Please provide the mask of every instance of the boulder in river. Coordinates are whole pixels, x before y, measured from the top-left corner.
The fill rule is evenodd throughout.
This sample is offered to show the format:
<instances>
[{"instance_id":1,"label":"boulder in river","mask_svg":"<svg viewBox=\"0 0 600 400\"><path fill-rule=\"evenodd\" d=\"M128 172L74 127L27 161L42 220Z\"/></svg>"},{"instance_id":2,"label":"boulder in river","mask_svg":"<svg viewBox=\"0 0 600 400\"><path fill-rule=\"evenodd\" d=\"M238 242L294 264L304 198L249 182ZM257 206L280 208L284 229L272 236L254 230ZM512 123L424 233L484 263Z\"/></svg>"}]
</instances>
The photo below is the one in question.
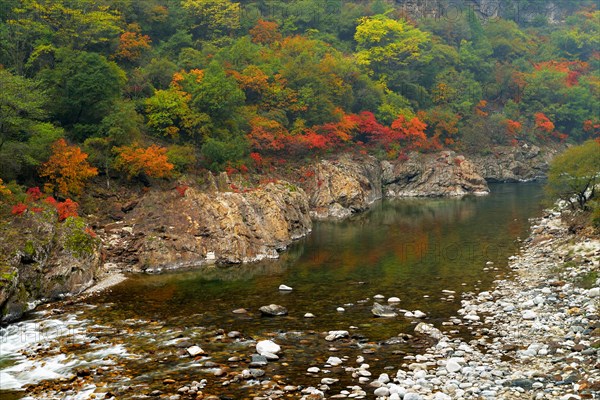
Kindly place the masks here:
<instances>
[{"instance_id":1,"label":"boulder in river","mask_svg":"<svg viewBox=\"0 0 600 400\"><path fill-rule=\"evenodd\" d=\"M264 315L271 316L281 316L286 315L288 314L288 310L284 307L280 305L272 304L269 305L260 307L259 311Z\"/></svg>"},{"instance_id":2,"label":"boulder in river","mask_svg":"<svg viewBox=\"0 0 600 400\"><path fill-rule=\"evenodd\" d=\"M374 316L379 317L381 317L392 318L397 316L397 313L391 307L382 305L376 302L373 305L371 312L372 312Z\"/></svg>"},{"instance_id":3,"label":"boulder in river","mask_svg":"<svg viewBox=\"0 0 600 400\"><path fill-rule=\"evenodd\" d=\"M191 357L195 357L199 355L206 354L204 350L198 346L196 345L187 348L187 352Z\"/></svg>"},{"instance_id":4,"label":"boulder in river","mask_svg":"<svg viewBox=\"0 0 600 400\"><path fill-rule=\"evenodd\" d=\"M329 331L327 336L326 336L325 340L329 341L333 341L338 339L345 338L349 336L349 332L344 330L339 330L335 331Z\"/></svg>"},{"instance_id":5,"label":"boulder in river","mask_svg":"<svg viewBox=\"0 0 600 400\"><path fill-rule=\"evenodd\" d=\"M436 328L432 325L427 323L421 322L415 327L415 333L426 335L434 339L439 341L440 340L444 337L444 335L440 330Z\"/></svg>"},{"instance_id":6,"label":"boulder in river","mask_svg":"<svg viewBox=\"0 0 600 400\"><path fill-rule=\"evenodd\" d=\"M281 347L277 344L274 342L270 340L262 340L264 341L259 341L256 345L256 349L257 353L264 356L266 354L276 354L280 352L281 351Z\"/></svg>"}]
</instances>

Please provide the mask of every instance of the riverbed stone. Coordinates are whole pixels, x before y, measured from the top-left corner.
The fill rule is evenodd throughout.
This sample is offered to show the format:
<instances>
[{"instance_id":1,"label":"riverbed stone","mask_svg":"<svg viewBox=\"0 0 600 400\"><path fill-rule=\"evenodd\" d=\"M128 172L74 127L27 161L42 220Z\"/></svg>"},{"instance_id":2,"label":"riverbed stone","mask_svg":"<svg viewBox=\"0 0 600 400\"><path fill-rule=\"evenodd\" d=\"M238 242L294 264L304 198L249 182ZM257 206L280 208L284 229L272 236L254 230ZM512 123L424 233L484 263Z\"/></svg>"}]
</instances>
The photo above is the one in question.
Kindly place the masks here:
<instances>
[{"instance_id":1,"label":"riverbed stone","mask_svg":"<svg viewBox=\"0 0 600 400\"><path fill-rule=\"evenodd\" d=\"M389 306L382 305L376 302L375 302L371 310L372 314L377 317L392 318L397 316L398 315L394 309Z\"/></svg>"},{"instance_id":2,"label":"riverbed stone","mask_svg":"<svg viewBox=\"0 0 600 400\"><path fill-rule=\"evenodd\" d=\"M280 305L274 304L269 304L271 305L259 307L259 311L264 315L269 316L283 316L288 314L288 310L284 307Z\"/></svg>"},{"instance_id":3,"label":"riverbed stone","mask_svg":"<svg viewBox=\"0 0 600 400\"><path fill-rule=\"evenodd\" d=\"M256 349L257 353L263 356L267 353L277 354L281 351L281 347L277 344L274 342L270 340L261 340L263 341L259 341L256 345Z\"/></svg>"},{"instance_id":4,"label":"riverbed stone","mask_svg":"<svg viewBox=\"0 0 600 400\"><path fill-rule=\"evenodd\" d=\"M206 354L204 350L198 346L196 345L195 345L186 349L187 353L192 357L197 357L195 356Z\"/></svg>"},{"instance_id":5,"label":"riverbed stone","mask_svg":"<svg viewBox=\"0 0 600 400\"><path fill-rule=\"evenodd\" d=\"M342 338L346 338L349 336L349 332L345 330L336 330L334 331L329 331L326 337L325 338L326 341L334 341Z\"/></svg>"}]
</instances>

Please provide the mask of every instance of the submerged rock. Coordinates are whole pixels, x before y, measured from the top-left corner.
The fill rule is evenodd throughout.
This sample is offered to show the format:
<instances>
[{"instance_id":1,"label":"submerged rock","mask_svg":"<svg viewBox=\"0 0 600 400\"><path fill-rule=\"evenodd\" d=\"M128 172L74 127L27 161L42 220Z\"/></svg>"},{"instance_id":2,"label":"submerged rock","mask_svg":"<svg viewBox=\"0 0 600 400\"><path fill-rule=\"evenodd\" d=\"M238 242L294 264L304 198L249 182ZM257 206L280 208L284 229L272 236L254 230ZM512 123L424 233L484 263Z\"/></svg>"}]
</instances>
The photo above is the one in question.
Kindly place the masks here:
<instances>
[{"instance_id":1,"label":"submerged rock","mask_svg":"<svg viewBox=\"0 0 600 400\"><path fill-rule=\"evenodd\" d=\"M288 310L284 307L280 305L272 304L269 305L260 307L259 310L263 315L270 316L281 316L286 315L288 314Z\"/></svg>"},{"instance_id":2,"label":"submerged rock","mask_svg":"<svg viewBox=\"0 0 600 400\"><path fill-rule=\"evenodd\" d=\"M377 317L392 318L397 316L398 315L395 311L394 309L389 306L385 306L375 302L371 310L372 314L376 316Z\"/></svg>"}]
</instances>

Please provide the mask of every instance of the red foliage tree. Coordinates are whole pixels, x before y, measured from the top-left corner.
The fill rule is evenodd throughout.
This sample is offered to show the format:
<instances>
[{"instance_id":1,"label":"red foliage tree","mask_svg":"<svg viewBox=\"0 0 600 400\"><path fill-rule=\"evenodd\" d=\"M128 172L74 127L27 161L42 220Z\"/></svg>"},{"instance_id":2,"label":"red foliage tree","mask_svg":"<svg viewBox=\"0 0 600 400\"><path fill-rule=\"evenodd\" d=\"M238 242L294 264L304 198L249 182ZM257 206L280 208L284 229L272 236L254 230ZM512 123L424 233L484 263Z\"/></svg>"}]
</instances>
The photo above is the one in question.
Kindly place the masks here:
<instances>
[{"instance_id":1,"label":"red foliage tree","mask_svg":"<svg viewBox=\"0 0 600 400\"><path fill-rule=\"evenodd\" d=\"M70 199L67 199L63 202L57 203L56 208L58 213L58 217L59 221L63 221L69 217L77 217L78 215L77 211L79 204L75 202Z\"/></svg>"},{"instance_id":2,"label":"red foliage tree","mask_svg":"<svg viewBox=\"0 0 600 400\"><path fill-rule=\"evenodd\" d=\"M509 138L510 143L513 145L517 145L518 142L517 139L518 134L522 131L522 125L520 122L509 119L508 118L505 122L506 126L506 131Z\"/></svg>"},{"instance_id":3,"label":"red foliage tree","mask_svg":"<svg viewBox=\"0 0 600 400\"><path fill-rule=\"evenodd\" d=\"M250 120L250 124L251 128L250 132L247 136L252 147L256 150L267 152L272 152L284 149L288 140L289 133L283 125L277 121L260 116L256 116Z\"/></svg>"},{"instance_id":4,"label":"red foliage tree","mask_svg":"<svg viewBox=\"0 0 600 400\"><path fill-rule=\"evenodd\" d=\"M547 133L551 133L555 128L555 126L545 114L541 113L536 113L534 116L535 120L535 124L536 128L542 131Z\"/></svg>"}]
</instances>

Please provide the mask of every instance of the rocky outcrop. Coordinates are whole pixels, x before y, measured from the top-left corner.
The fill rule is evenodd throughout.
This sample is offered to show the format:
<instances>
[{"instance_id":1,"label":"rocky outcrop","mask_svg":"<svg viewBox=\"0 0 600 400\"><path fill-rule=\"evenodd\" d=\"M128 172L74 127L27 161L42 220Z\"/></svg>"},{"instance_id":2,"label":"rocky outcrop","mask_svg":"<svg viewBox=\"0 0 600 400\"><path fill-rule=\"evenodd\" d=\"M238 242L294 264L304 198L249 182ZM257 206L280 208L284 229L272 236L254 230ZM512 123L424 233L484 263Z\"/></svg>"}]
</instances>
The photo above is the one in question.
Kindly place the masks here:
<instances>
[{"instance_id":1,"label":"rocky outcrop","mask_svg":"<svg viewBox=\"0 0 600 400\"><path fill-rule=\"evenodd\" d=\"M373 157L367 157L353 158L349 155L344 155L335 160L324 160L315 166L315 176L310 199L311 215L315 219L332 218L345 218L353 213L365 210L375 201L382 197L382 179L381 166L378 160Z\"/></svg>"},{"instance_id":2,"label":"rocky outcrop","mask_svg":"<svg viewBox=\"0 0 600 400\"><path fill-rule=\"evenodd\" d=\"M486 181L478 173L474 165L463 156L450 151L444 151L436 154L427 154L411 153L407 161L382 162L384 193L386 197L425 197L462 196L468 194L485 194L489 193Z\"/></svg>"},{"instance_id":3,"label":"rocky outcrop","mask_svg":"<svg viewBox=\"0 0 600 400\"><path fill-rule=\"evenodd\" d=\"M335 218L340 219L368 208L374 201L383 197L448 196L460 196L468 194L485 194L489 192L486 182L477 172L473 164L463 156L450 151L446 151L438 154L428 154L410 153L407 160L379 161L373 157L344 155L334 160L324 160L316 165L314 180L307 185L306 189L310 194L311 216L316 219Z\"/></svg>"},{"instance_id":4,"label":"rocky outcrop","mask_svg":"<svg viewBox=\"0 0 600 400\"><path fill-rule=\"evenodd\" d=\"M308 198L302 189L285 182L279 182L244 192L203 192L191 187L182 196L176 191L155 191L147 193L122 221L105 227L107 249L113 261L148 271L193 266L214 262L229 263L238 263L278 257L278 252L284 249L294 240L307 234L311 229Z\"/></svg>"},{"instance_id":5,"label":"rocky outcrop","mask_svg":"<svg viewBox=\"0 0 600 400\"><path fill-rule=\"evenodd\" d=\"M94 233L86 229L86 225L81 218L70 218L61 223L55 221L56 213L47 211L38 213L28 212L11 220L0 228L0 299L1 321L9 321L17 319L35 303L56 299L67 294L78 294L92 285L97 272L101 264L100 240L94 237Z\"/></svg>"},{"instance_id":6,"label":"rocky outcrop","mask_svg":"<svg viewBox=\"0 0 600 400\"><path fill-rule=\"evenodd\" d=\"M541 148L534 145L522 144L524 145L516 147L510 146L496 147L493 153L482 155L474 155L470 157L478 173L490 182L515 182L536 180L545 177L551 160L560 150L559 148L549 147Z\"/></svg>"}]
</instances>

